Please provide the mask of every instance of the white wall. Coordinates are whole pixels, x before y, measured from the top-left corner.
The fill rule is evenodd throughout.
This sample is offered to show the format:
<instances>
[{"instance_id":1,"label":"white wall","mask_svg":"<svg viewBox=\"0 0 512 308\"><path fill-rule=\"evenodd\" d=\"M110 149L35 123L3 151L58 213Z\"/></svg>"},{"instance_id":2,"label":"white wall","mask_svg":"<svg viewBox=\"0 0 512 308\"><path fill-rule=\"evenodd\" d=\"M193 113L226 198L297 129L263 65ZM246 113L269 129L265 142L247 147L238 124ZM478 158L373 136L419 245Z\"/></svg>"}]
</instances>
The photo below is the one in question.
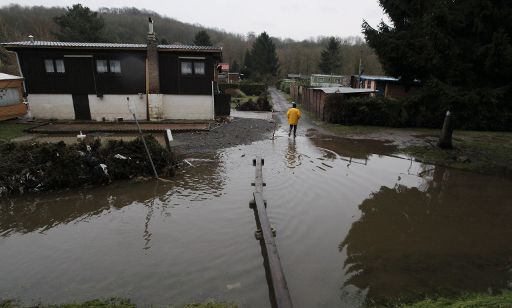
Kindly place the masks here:
<instances>
[{"instance_id":1,"label":"white wall","mask_svg":"<svg viewBox=\"0 0 512 308\"><path fill-rule=\"evenodd\" d=\"M75 115L73 106L72 95L68 94L29 94L27 98L29 105L30 110L33 117L41 119L64 119L71 120L75 119Z\"/></svg>"},{"instance_id":2,"label":"white wall","mask_svg":"<svg viewBox=\"0 0 512 308\"><path fill-rule=\"evenodd\" d=\"M156 112L159 109L157 105L161 102L162 106L161 111L161 118L175 120L207 120L214 119L214 111L212 99L211 95L158 95L158 99L152 100L153 106L152 110ZM129 110L126 98L129 97L136 107L138 120L146 120L146 96L142 94L142 98L136 95L105 95L101 98L94 95L88 95L91 117L92 120L100 120L104 117L109 121L115 120L118 116L130 121L133 117ZM33 117L41 119L51 119L74 120L75 114L73 106L72 95L68 94L28 94L28 101L31 113Z\"/></svg>"},{"instance_id":3,"label":"white wall","mask_svg":"<svg viewBox=\"0 0 512 308\"><path fill-rule=\"evenodd\" d=\"M103 117L108 121L113 121L117 118L120 117L126 120L132 120L133 116L128 107L127 97L129 97L131 103L135 104L137 118L140 120L147 120L146 111L146 94L140 96L136 94L134 95L105 95L102 97L98 97L95 95L88 95L91 118L93 120L101 121Z\"/></svg>"},{"instance_id":4,"label":"white wall","mask_svg":"<svg viewBox=\"0 0 512 308\"><path fill-rule=\"evenodd\" d=\"M212 99L211 95L164 95L163 104L163 119L175 119L198 120L207 120L214 119L214 111Z\"/></svg>"}]
</instances>

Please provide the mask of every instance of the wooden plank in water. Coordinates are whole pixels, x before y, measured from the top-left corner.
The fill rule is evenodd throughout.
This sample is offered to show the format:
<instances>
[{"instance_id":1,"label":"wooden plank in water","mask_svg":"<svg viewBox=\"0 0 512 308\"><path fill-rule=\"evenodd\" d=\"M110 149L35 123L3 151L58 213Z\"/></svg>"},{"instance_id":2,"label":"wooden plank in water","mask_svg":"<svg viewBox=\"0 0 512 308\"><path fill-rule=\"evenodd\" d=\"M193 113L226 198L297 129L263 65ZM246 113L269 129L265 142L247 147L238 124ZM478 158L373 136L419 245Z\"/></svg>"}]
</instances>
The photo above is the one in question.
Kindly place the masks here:
<instances>
[{"instance_id":1,"label":"wooden plank in water","mask_svg":"<svg viewBox=\"0 0 512 308\"><path fill-rule=\"evenodd\" d=\"M280 260L276 244L273 235L272 229L266 211L265 203L262 192L264 184L263 181L262 170L263 160L258 156L255 163L256 169L254 199L256 207L256 210L261 228L263 245L265 249L265 254L267 258L270 276L277 306L278 308L293 307L289 291L282 266Z\"/></svg>"}]
</instances>

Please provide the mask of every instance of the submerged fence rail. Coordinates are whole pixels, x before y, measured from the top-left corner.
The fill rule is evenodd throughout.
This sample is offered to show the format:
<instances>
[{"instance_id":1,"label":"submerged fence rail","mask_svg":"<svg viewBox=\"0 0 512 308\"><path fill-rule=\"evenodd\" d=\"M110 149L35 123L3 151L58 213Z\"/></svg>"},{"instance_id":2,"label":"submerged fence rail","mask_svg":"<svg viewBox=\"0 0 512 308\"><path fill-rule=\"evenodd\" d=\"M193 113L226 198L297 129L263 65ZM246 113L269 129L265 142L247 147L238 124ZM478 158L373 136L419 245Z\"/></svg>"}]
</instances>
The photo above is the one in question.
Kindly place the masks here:
<instances>
[{"instance_id":1,"label":"submerged fence rail","mask_svg":"<svg viewBox=\"0 0 512 308\"><path fill-rule=\"evenodd\" d=\"M269 290L272 303L274 307L282 308L293 307L289 291L274 238L274 232L269 221L266 210L266 203L263 197L263 188L266 184L263 182L262 167L265 161L259 156L252 160L255 167L255 182L253 183L255 190L253 194L254 200L251 205L255 213L256 221L258 229L257 233L262 235L259 238L262 248L262 253L264 257L265 268L269 285Z\"/></svg>"}]
</instances>

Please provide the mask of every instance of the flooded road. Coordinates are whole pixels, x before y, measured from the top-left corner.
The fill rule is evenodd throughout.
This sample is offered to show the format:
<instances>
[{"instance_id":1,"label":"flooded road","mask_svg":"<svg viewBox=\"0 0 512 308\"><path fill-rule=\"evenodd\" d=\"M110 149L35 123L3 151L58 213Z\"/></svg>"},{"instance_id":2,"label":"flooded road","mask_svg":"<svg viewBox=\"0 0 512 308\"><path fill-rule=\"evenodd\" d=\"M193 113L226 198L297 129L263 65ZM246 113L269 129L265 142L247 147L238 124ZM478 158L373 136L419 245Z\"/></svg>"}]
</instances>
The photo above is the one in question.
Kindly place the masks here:
<instances>
[{"instance_id":1,"label":"flooded road","mask_svg":"<svg viewBox=\"0 0 512 308\"><path fill-rule=\"evenodd\" d=\"M385 303L391 300L421 299L426 296L457 294L463 292L494 292L510 287L512 260L512 181L504 179L420 164L410 160L387 156L394 149L386 144L361 140L355 141L323 135L305 121L299 128L299 135L295 140L287 136L286 127L277 131L275 139L221 150L214 155L197 157L189 160L193 165L179 171L172 183L120 183L94 189L27 196L0 201L0 298L18 298L27 303L57 303L115 296L128 298L143 305L182 304L211 298L238 303L242 307L270 307L260 244L254 238L255 225L254 216L248 205L252 196L254 172L251 159L258 154L266 158L263 173L270 220L277 230L276 241L295 307L355 307Z\"/></svg>"}]
</instances>

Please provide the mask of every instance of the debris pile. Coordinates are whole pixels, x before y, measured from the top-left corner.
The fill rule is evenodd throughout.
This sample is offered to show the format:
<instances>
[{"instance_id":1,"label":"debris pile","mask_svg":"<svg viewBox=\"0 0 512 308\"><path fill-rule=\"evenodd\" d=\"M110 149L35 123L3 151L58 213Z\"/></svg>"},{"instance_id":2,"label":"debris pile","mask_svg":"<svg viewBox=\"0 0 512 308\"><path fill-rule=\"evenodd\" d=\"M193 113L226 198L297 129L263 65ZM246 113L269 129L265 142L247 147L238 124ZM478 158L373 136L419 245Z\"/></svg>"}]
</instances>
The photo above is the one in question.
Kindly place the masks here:
<instances>
[{"instance_id":1,"label":"debris pile","mask_svg":"<svg viewBox=\"0 0 512 308\"><path fill-rule=\"evenodd\" d=\"M138 138L132 141L112 140L103 145L98 139L90 143L82 142L68 146L64 142L54 143L0 143L0 196L28 192L35 192L91 185L107 184L114 180L138 177L152 177L152 170L141 139ZM177 160L175 154L167 151L153 136L148 136L146 140L159 176L173 176Z\"/></svg>"}]
</instances>

